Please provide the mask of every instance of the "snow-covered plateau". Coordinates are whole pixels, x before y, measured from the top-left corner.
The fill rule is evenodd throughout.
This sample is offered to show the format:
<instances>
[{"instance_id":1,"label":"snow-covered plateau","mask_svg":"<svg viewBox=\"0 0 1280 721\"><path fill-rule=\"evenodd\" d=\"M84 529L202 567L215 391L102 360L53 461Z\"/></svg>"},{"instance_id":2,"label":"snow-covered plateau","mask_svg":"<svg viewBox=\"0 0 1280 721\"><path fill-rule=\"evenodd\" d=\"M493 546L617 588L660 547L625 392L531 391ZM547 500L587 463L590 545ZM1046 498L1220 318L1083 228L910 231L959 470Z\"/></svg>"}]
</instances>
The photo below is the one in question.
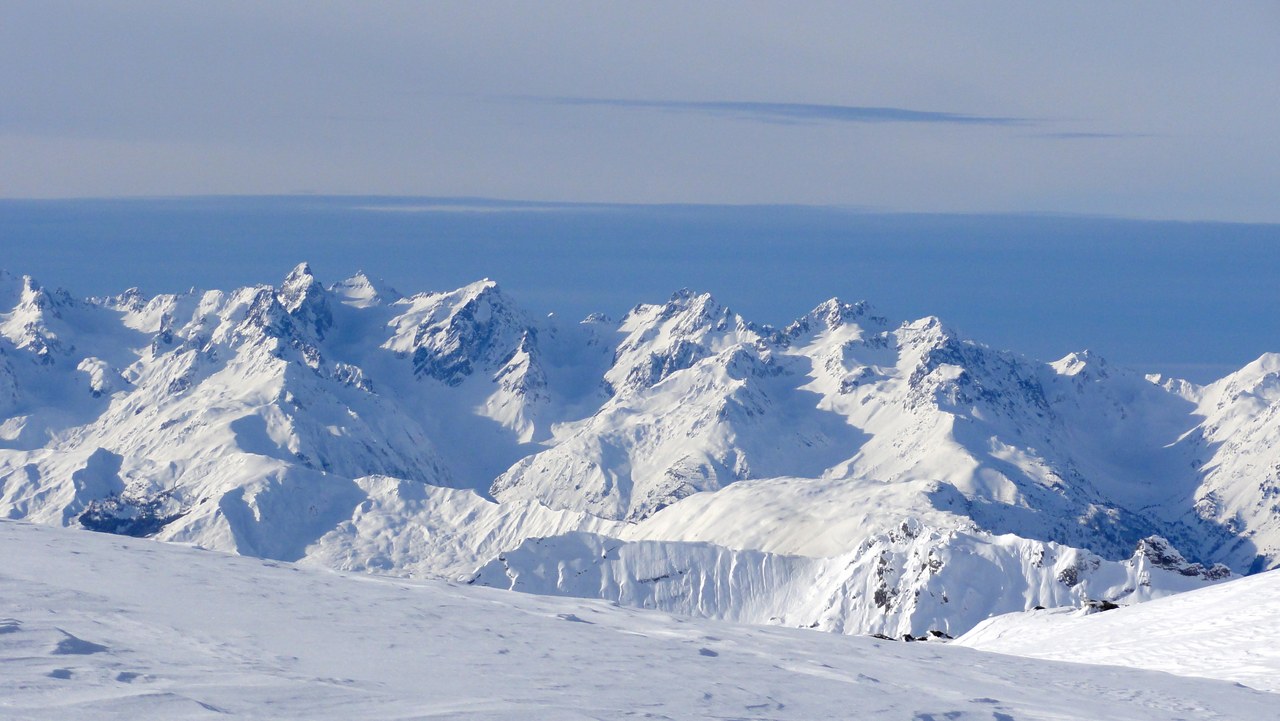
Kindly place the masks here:
<instances>
[{"instance_id":1,"label":"snow-covered plateau","mask_svg":"<svg viewBox=\"0 0 1280 721\"><path fill-rule=\"evenodd\" d=\"M205 719L625 719L914 719L919 721L1274 720L1277 695L1223 681L1189 678L1159 672L1012 657L939 643L904 643L694 619L589 600L541 597L445 582L342 573L143 540L0 520L0 717L8 719L117 719L131 721ZM1229 641L1243 652L1254 645L1247 634L1227 628ZM1244 587L1245 578L1209 590ZM1188 651L1216 643L1206 635Z\"/></svg>"},{"instance_id":2,"label":"snow-covered plateau","mask_svg":"<svg viewBox=\"0 0 1280 721\"><path fill-rule=\"evenodd\" d=\"M1047 364L961 337L937 318L891 321L866 304L829 300L782 329L752 323L704 294L681 290L664 303L638 305L619 320L534 318L488 279L454 290L405 296L361 274L326 286L302 263L281 284L148 297L137 291L83 300L24 276L0 274L0 517L156 539L306 566L596 599L705 618L886 636L959 636L995 614L1102 603L1135 604L1280 566L1280 355L1270 354L1209 385L1140 375L1084 351ZM520 601L478 590L467 596L516 608L605 608L568 601Z\"/></svg>"}]
</instances>

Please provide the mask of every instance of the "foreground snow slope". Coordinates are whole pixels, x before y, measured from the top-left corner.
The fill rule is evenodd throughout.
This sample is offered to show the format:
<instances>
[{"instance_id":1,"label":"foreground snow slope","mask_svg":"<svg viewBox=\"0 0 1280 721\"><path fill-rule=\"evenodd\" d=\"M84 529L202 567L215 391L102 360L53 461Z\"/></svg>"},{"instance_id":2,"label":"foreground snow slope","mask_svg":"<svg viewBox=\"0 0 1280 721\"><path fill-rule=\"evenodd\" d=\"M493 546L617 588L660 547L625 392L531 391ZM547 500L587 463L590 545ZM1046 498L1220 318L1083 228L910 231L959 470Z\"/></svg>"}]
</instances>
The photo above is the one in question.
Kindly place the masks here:
<instances>
[{"instance_id":1,"label":"foreground snow slope","mask_svg":"<svg viewBox=\"0 0 1280 721\"><path fill-rule=\"evenodd\" d=\"M996 721L1051 719L1273 719L1277 696L1223 682L1187 679L1160 673L1018 659L932 643L901 644L784 629L738 626L610 606L602 602L544 598L454 585L334 573L164 544L0 521L0 717L20 719L393 719L420 718L501 719L737 718L744 719L942 719Z\"/></svg>"},{"instance_id":2,"label":"foreground snow slope","mask_svg":"<svg viewBox=\"0 0 1280 721\"><path fill-rule=\"evenodd\" d=\"M1004 615L986 621L957 641L960 645L1014 655L1154 669L1191 676L1234 680L1261 689L1280 693L1280 571L1272 571L1131 607L1087 615L1056 609Z\"/></svg>"}]
</instances>

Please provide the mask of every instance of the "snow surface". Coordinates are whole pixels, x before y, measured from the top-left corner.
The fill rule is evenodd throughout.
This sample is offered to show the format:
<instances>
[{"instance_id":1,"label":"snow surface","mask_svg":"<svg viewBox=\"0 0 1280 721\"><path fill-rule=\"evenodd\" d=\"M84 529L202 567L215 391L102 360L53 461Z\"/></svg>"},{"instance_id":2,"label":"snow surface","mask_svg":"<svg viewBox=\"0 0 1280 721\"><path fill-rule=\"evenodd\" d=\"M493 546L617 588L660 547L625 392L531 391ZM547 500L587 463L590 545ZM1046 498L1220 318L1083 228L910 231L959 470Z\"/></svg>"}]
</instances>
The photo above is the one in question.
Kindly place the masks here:
<instances>
[{"instance_id":1,"label":"snow surface","mask_svg":"<svg viewBox=\"0 0 1280 721\"><path fill-rule=\"evenodd\" d=\"M936 643L904 643L719 623L586 601L540 597L444 583L338 573L135 539L0 520L0 717L19 719L210 719L230 717L269 719L617 719L621 718L888 719L1011 721L1089 719L1273 719L1277 696L1232 684L1145 671L1016 658ZM1235 640L1242 652L1254 645L1247 639Z\"/></svg>"},{"instance_id":2,"label":"snow surface","mask_svg":"<svg viewBox=\"0 0 1280 721\"><path fill-rule=\"evenodd\" d=\"M1182 675L1231 680L1268 691L1280 691L1280 571L1272 571L1140 605L1091 614L1057 608L998 616L979 625L957 641L958 645L1015 655L1160 670Z\"/></svg>"}]
</instances>

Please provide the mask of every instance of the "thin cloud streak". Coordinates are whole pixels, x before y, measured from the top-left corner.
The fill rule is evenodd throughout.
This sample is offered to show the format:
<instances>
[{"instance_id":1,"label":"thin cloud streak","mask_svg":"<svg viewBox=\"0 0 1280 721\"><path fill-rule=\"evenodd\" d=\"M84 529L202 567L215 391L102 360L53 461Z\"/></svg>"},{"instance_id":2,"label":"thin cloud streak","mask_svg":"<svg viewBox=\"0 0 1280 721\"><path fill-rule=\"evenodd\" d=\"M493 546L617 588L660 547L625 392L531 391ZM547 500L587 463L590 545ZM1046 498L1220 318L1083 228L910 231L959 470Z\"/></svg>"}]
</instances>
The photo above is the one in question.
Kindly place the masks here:
<instances>
[{"instance_id":1,"label":"thin cloud streak","mask_svg":"<svg viewBox=\"0 0 1280 721\"><path fill-rule=\"evenodd\" d=\"M1034 137L1063 140L1090 139L1123 139L1144 138L1153 137L1147 134L1096 132L1054 132L1038 134Z\"/></svg>"},{"instance_id":2,"label":"thin cloud streak","mask_svg":"<svg viewBox=\"0 0 1280 721\"><path fill-rule=\"evenodd\" d=\"M877 106L854 106L821 104L736 101L673 101L609 98L516 96L508 99L520 102L583 107L587 106L697 113L766 123L785 124L831 122L854 123L918 123L999 126L1023 126L1038 125L1041 121L1026 118L970 115L957 113Z\"/></svg>"}]
</instances>

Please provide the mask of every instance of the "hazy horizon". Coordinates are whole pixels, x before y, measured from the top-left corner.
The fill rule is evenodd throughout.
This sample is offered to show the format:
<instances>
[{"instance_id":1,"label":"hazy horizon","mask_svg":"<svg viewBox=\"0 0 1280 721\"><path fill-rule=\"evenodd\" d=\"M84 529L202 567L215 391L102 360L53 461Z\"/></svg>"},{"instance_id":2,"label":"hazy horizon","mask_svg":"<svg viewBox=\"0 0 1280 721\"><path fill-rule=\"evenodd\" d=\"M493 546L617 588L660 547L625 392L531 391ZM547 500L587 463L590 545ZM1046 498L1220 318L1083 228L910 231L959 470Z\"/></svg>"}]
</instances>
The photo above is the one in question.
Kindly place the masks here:
<instances>
[{"instance_id":1,"label":"hazy horizon","mask_svg":"<svg viewBox=\"0 0 1280 721\"><path fill-rule=\"evenodd\" d=\"M1280 223L1275 191L1280 185L1280 87L1271 78L1280 61L1280 7L1272 3L1192 4L1095 2L1069 7L1007 2L915 7L881 3L795 4L641 3L600 5L554 0L538 3L174 3L130 0L104 5L66 0L16 1L0 9L0 167L6 167L0 197L98 197L299 193L511 198L615 203L788 204L855 206L894 212L1043 212Z\"/></svg>"},{"instance_id":2,"label":"hazy horizon","mask_svg":"<svg viewBox=\"0 0 1280 721\"><path fill-rule=\"evenodd\" d=\"M363 270L406 293L452 289L483 277L494 278L530 313L553 312L576 319L597 311L617 317L639 302L661 302L683 286L707 292L754 322L784 325L829 297L868 301L896 321L936 315L979 342L1047 360L1088 348L1121 365L1207 382L1270 351L1279 351L1280 318L1264 312L1280 283L1280 225L1191 223L1041 214L891 214L831 207L521 203L487 198L293 197L0 201L0 234L13 240L0 250L0 267L85 296L113 294L135 285L149 294L278 282L296 263L306 260L326 284Z\"/></svg>"}]
</instances>

